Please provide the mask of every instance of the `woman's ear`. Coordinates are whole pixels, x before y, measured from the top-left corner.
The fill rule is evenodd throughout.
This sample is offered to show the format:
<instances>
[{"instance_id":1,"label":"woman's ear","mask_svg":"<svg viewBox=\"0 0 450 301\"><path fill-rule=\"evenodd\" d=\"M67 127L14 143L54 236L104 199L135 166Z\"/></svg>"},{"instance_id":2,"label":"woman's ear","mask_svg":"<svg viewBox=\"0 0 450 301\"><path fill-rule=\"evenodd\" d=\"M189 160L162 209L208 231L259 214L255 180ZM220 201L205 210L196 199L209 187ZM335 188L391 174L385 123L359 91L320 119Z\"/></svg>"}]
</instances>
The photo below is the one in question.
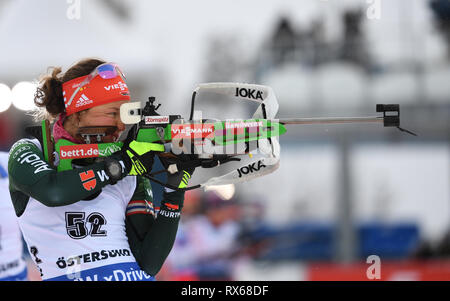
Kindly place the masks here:
<instances>
[{"instance_id":1,"label":"woman's ear","mask_svg":"<svg viewBox=\"0 0 450 301\"><path fill-rule=\"evenodd\" d=\"M72 128L78 128L81 120L80 112L77 112L67 117L64 123L66 125L71 129Z\"/></svg>"},{"instance_id":2,"label":"woman's ear","mask_svg":"<svg viewBox=\"0 0 450 301\"><path fill-rule=\"evenodd\" d=\"M76 115L76 120L78 124L80 123L82 116L81 117L82 113L83 112L77 112Z\"/></svg>"}]
</instances>

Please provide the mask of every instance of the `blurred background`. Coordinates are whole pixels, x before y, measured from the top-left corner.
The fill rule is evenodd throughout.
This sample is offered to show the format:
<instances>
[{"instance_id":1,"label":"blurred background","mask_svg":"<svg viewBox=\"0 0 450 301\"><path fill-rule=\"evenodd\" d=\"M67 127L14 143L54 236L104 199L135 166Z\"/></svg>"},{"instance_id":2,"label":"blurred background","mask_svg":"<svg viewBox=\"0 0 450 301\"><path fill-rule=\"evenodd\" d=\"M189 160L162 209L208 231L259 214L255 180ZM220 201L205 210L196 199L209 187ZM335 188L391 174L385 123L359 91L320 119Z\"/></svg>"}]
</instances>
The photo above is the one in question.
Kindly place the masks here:
<instances>
[{"instance_id":1,"label":"blurred background","mask_svg":"<svg viewBox=\"0 0 450 301\"><path fill-rule=\"evenodd\" d=\"M198 83L220 81L264 84L273 87L280 105L278 117L374 116L376 103L400 103L402 126L416 133L417 137L378 125L292 125L281 139L281 166L273 174L241 184L188 192L184 212L174 248L157 279L170 280L368 280L368 256L377 255L381 263L381 280L450 280L450 0L261 0L227 1L221 0L159 1L137 0L0 0L0 149L7 152L15 140L25 135L24 128L34 123L28 112L33 109L33 97L37 79L51 66L62 66L64 70L81 58L98 57L118 63L125 71L133 100L142 101L153 95L162 105L160 114L179 114L188 119L191 95ZM212 99L200 103L199 110L218 105Z\"/></svg>"}]
</instances>

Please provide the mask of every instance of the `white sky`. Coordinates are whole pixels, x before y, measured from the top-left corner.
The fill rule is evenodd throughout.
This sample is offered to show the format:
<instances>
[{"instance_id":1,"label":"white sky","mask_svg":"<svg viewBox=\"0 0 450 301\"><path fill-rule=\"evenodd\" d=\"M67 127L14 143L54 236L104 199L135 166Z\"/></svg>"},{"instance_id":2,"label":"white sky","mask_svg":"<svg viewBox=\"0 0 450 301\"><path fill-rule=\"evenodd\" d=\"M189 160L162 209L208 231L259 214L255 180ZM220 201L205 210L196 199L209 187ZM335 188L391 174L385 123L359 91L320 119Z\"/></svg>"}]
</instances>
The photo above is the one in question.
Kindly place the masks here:
<instances>
[{"instance_id":1,"label":"white sky","mask_svg":"<svg viewBox=\"0 0 450 301\"><path fill-rule=\"evenodd\" d=\"M140 68L159 66L166 70L170 78L171 90L174 100L193 89L199 78L204 62L206 37L214 35L233 36L242 42L244 56L254 55L271 33L280 15L287 15L296 26L306 25L313 19L320 16L325 18L328 37L335 37L340 31L339 12L350 6L360 6L366 11L373 6L365 0L194 0L187 1L173 0L158 1L152 0L127 0L132 8L132 25L120 24L94 0L81 0L81 20L71 20L67 19L68 2L61 0L15 0L9 2L0 18L0 37L3 42L0 51L0 82L6 77L19 74L27 76L41 72L49 65L68 65L82 57L96 55L123 63L125 71L129 73ZM438 57L443 55L442 43L432 31L429 9L425 0L380 0L380 20L368 20L365 25L372 43L372 50L388 63L412 55ZM405 35L405 31L414 32L412 37ZM418 47L409 47L408 40Z\"/></svg>"}]
</instances>

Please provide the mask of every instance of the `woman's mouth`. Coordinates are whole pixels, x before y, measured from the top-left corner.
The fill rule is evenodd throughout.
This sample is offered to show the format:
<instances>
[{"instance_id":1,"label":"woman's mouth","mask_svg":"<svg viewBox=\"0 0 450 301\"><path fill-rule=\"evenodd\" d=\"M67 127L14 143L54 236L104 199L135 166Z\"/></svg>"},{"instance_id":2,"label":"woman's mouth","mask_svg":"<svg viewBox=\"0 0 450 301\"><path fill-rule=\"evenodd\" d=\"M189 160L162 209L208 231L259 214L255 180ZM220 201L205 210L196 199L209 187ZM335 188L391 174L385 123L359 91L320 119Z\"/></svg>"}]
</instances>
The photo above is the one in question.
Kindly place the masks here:
<instances>
[{"instance_id":1,"label":"woman's mouth","mask_svg":"<svg viewBox=\"0 0 450 301\"><path fill-rule=\"evenodd\" d=\"M105 143L110 143L117 142L119 137L118 135L114 134L112 135L108 135L103 137L102 142Z\"/></svg>"}]
</instances>

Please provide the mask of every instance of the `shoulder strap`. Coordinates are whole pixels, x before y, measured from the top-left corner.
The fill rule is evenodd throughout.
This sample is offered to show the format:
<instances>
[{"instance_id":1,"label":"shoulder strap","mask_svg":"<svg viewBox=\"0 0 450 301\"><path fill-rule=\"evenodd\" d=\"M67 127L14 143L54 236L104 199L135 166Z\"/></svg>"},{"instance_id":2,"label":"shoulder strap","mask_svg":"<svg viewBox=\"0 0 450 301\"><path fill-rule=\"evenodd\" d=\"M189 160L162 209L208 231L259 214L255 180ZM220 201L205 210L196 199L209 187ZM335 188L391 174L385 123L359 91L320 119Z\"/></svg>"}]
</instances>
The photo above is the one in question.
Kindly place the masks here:
<instances>
[{"instance_id":1,"label":"shoulder strap","mask_svg":"<svg viewBox=\"0 0 450 301\"><path fill-rule=\"evenodd\" d=\"M29 135L39 140L43 148L44 157L51 167L55 168L54 161L55 163L54 152L54 142L50 130L50 122L47 120L43 120L41 126L33 126L25 128L25 132Z\"/></svg>"}]
</instances>

